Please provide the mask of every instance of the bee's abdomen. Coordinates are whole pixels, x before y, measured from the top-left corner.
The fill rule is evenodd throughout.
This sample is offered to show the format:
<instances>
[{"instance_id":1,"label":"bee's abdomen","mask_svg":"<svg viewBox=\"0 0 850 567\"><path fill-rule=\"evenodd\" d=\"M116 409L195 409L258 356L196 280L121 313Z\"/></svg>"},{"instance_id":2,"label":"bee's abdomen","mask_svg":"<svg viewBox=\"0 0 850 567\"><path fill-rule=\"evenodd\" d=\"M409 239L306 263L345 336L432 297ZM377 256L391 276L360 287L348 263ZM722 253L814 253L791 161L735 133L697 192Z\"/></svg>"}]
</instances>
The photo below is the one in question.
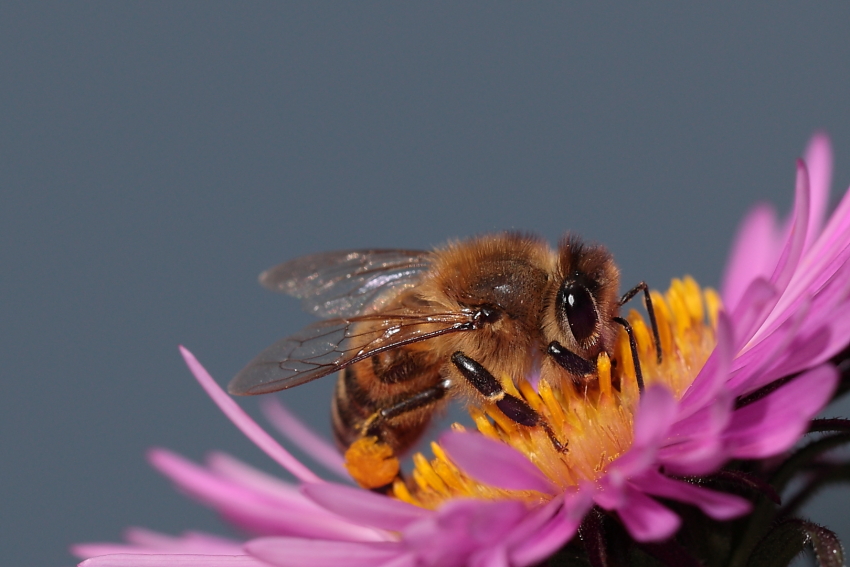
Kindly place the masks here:
<instances>
[{"instance_id":1,"label":"bee's abdomen","mask_svg":"<svg viewBox=\"0 0 850 567\"><path fill-rule=\"evenodd\" d=\"M332 426L335 439L339 447L343 450L347 449L360 436L360 432L367 419L379 409L379 403L371 397L368 391L361 386L356 377L356 365L344 369L340 374L334 392L331 410Z\"/></svg>"}]
</instances>

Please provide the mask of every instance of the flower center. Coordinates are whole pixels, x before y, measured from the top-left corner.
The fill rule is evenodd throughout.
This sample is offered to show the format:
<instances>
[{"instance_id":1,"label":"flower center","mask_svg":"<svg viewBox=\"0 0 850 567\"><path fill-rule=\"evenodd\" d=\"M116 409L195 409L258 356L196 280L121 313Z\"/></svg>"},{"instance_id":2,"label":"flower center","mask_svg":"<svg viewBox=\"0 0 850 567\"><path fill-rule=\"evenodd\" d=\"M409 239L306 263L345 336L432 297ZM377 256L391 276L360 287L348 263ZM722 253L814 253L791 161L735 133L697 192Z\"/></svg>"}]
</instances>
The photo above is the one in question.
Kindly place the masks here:
<instances>
[{"instance_id":1,"label":"flower center","mask_svg":"<svg viewBox=\"0 0 850 567\"><path fill-rule=\"evenodd\" d=\"M526 380L502 380L508 393L522 398L543 417L567 447L567 451L558 451L542 427L529 428L513 422L491 404L469 409L477 429L486 436L509 445L522 453L560 490L568 490L582 482L595 480L604 474L607 466L625 452L632 445L634 418L640 397L627 333L621 331L610 355L602 353L597 361L597 378L580 384L551 384L544 377L534 386ZM639 361L646 386L663 383L679 400L699 372L715 345L715 326L721 303L716 292L707 288L703 290L690 276L681 280L675 279L665 295L652 290L652 300L658 326L662 352L662 363L658 364L651 332L640 314L634 309L626 316L635 333ZM497 488L477 482L457 467L436 442L431 447L434 457L430 460L420 453L413 455L414 469L407 482L396 480L391 491L396 498L424 507L435 508L450 498L520 498L537 503L549 499L548 495L532 491L514 491ZM464 430L461 424L453 424L455 430Z\"/></svg>"}]
</instances>

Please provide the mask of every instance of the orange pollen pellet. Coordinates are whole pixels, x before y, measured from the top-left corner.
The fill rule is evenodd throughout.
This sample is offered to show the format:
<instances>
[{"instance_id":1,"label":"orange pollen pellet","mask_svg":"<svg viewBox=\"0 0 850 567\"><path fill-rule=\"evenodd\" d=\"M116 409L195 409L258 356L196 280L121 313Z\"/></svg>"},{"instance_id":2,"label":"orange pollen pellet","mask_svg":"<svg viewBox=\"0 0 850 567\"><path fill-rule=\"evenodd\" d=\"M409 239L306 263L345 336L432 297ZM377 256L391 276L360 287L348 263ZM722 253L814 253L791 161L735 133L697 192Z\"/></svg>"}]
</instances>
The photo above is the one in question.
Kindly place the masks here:
<instances>
[{"instance_id":1,"label":"orange pollen pellet","mask_svg":"<svg viewBox=\"0 0 850 567\"><path fill-rule=\"evenodd\" d=\"M369 436L356 440L345 453L345 465L354 480L362 487L371 489L383 487L390 484L397 478L400 468L399 460L395 457L391 447L374 436Z\"/></svg>"}]
</instances>

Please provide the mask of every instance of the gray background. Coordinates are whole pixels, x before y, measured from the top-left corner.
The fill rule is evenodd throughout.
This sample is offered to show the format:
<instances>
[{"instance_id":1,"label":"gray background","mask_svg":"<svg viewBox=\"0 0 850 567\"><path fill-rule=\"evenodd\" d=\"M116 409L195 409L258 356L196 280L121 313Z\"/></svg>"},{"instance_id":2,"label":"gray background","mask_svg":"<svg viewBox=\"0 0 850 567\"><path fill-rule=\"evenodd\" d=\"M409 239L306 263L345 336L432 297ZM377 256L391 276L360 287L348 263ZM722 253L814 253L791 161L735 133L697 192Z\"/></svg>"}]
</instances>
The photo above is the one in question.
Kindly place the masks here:
<instances>
[{"instance_id":1,"label":"gray background","mask_svg":"<svg viewBox=\"0 0 850 567\"><path fill-rule=\"evenodd\" d=\"M254 279L263 268L305 253L345 247L431 247L453 238L506 228L533 230L554 241L568 228L610 246L624 271L624 284L644 279L661 288L674 276L687 273L716 286L735 227L749 206L764 199L786 211L791 201L795 161L813 130L825 127L835 139L837 191L850 183L850 6L846 2L788 5L594 3L590 9L547 4L412 4L4 3L0 9L0 267L2 376L0 402L0 561L8 566L72 565L65 548L74 541L117 540L126 525L139 525L174 533L191 527L227 533L212 513L180 497L143 460L148 446L163 445L196 459L221 448L275 473L278 469L221 416L183 367L175 346L183 342L223 384L262 347L311 321L293 301L262 290ZM286 393L285 400L325 433L330 378ZM841 492L813 514L850 536L844 517L849 496ZM255 413L256 399L242 405Z\"/></svg>"}]
</instances>

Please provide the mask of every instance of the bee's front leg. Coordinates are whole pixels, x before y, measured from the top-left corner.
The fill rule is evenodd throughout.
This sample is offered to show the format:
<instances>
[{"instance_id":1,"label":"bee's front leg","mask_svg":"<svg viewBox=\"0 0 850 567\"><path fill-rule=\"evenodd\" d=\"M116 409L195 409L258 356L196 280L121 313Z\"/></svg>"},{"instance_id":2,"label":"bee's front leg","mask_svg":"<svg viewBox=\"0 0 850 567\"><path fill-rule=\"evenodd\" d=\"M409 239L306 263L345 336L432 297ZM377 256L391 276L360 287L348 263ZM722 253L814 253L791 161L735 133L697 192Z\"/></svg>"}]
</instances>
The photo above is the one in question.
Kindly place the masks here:
<instances>
[{"instance_id":1,"label":"bee's front leg","mask_svg":"<svg viewBox=\"0 0 850 567\"><path fill-rule=\"evenodd\" d=\"M597 370L595 362L587 360L569 350L556 341L552 341L547 348L547 353L563 368L573 375L580 377L586 377L595 375ZM633 329L626 319L614 316L613 321L623 327L627 334L631 351L635 376L639 392L643 395L644 387L641 365L638 355L636 340ZM660 347L658 347L658 360L661 360Z\"/></svg>"},{"instance_id":2,"label":"bee's front leg","mask_svg":"<svg viewBox=\"0 0 850 567\"><path fill-rule=\"evenodd\" d=\"M595 375L597 370L595 362L586 359L574 353L556 341L552 341L547 348L547 352L555 361L560 366L572 375L579 378Z\"/></svg>"},{"instance_id":3,"label":"bee's front leg","mask_svg":"<svg viewBox=\"0 0 850 567\"><path fill-rule=\"evenodd\" d=\"M451 358L452 362L468 382L490 402L494 404L505 416L519 424L530 427L539 426L544 429L555 447L559 452L566 452L566 445L559 440L546 420L524 400L506 392L498 380L483 366L478 362L458 351L453 354Z\"/></svg>"}]
</instances>

